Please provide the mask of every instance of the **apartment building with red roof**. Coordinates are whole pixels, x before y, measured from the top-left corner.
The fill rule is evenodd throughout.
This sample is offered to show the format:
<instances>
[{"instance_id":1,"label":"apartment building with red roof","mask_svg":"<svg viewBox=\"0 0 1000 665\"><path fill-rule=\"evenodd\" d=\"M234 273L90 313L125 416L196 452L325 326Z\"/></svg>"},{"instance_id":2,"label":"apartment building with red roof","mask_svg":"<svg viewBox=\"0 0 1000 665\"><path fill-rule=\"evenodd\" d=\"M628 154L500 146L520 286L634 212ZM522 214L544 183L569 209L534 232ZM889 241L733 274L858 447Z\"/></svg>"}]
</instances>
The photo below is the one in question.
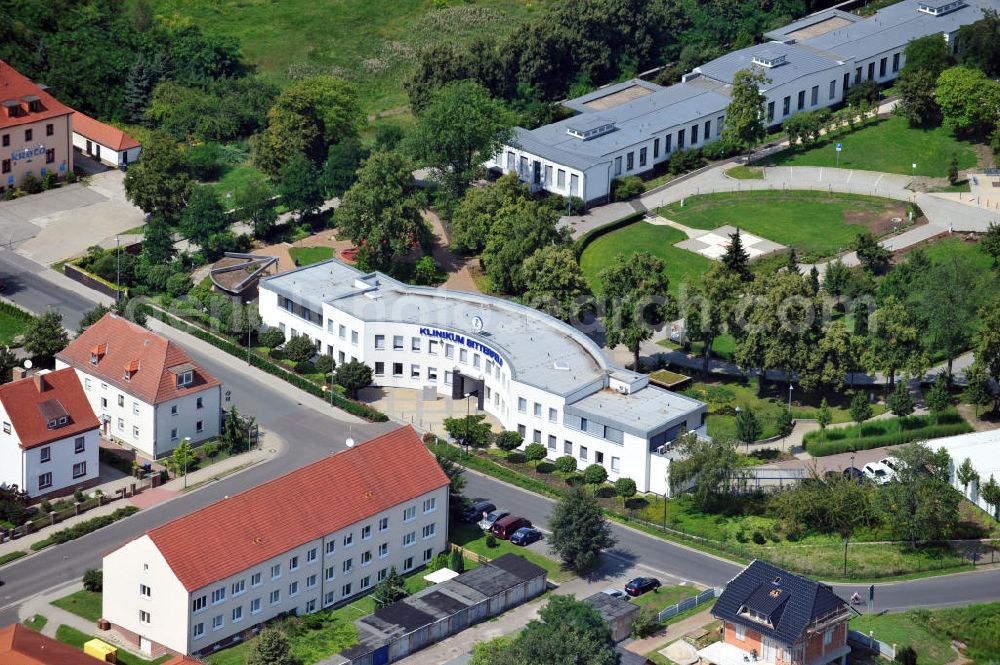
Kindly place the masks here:
<instances>
[{"instance_id":1,"label":"apartment building with red roof","mask_svg":"<svg viewBox=\"0 0 1000 665\"><path fill-rule=\"evenodd\" d=\"M102 435L133 449L142 456L153 460L168 455L184 438L196 443L218 436L221 423L221 383L200 366L181 348L166 338L113 313L109 313L87 329L56 355L56 368L73 367L80 379L84 392L100 422Z\"/></svg>"},{"instance_id":2,"label":"apartment building with red roof","mask_svg":"<svg viewBox=\"0 0 1000 665\"><path fill-rule=\"evenodd\" d=\"M73 109L62 104L48 93L44 87L33 82L0 59L0 190L21 185L29 173L40 180L49 172L55 172L61 176L73 169L72 121Z\"/></svg>"},{"instance_id":3,"label":"apartment building with red roof","mask_svg":"<svg viewBox=\"0 0 1000 665\"><path fill-rule=\"evenodd\" d=\"M449 480L413 428L403 427L325 458L242 493L227 498L153 529L104 556L104 616L121 637L154 657L166 652L201 655L250 637L267 621L289 612L304 614L335 606L371 590L394 568L401 573L411 572L447 548Z\"/></svg>"},{"instance_id":4,"label":"apartment building with red roof","mask_svg":"<svg viewBox=\"0 0 1000 665\"><path fill-rule=\"evenodd\" d=\"M64 495L76 489L96 485L99 479L99 424L75 372L69 368L17 380L0 386L0 484L16 485L34 498Z\"/></svg>"}]
</instances>

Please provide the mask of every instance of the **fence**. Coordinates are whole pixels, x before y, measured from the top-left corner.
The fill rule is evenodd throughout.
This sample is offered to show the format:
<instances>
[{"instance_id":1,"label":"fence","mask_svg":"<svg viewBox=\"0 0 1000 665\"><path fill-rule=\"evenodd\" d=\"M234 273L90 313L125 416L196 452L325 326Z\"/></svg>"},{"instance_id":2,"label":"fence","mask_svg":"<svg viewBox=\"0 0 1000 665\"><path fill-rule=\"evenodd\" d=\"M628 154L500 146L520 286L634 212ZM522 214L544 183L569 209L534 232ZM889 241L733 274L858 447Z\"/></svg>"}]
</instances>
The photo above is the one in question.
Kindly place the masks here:
<instances>
[{"instance_id":1,"label":"fence","mask_svg":"<svg viewBox=\"0 0 1000 665\"><path fill-rule=\"evenodd\" d=\"M486 556L465 548L453 543L450 543L450 551L458 550L465 558L476 561L480 564L488 564L491 559Z\"/></svg>"},{"instance_id":2,"label":"fence","mask_svg":"<svg viewBox=\"0 0 1000 665\"><path fill-rule=\"evenodd\" d=\"M723 591L719 588L710 588L694 596L683 600L675 605L664 608L658 615L658 620L662 622L697 606L715 598Z\"/></svg>"},{"instance_id":3,"label":"fence","mask_svg":"<svg viewBox=\"0 0 1000 665\"><path fill-rule=\"evenodd\" d=\"M894 659L896 650L895 645L891 645L876 639L872 636L853 630L848 630L848 640L855 642L877 654L890 660Z\"/></svg>"}]
</instances>

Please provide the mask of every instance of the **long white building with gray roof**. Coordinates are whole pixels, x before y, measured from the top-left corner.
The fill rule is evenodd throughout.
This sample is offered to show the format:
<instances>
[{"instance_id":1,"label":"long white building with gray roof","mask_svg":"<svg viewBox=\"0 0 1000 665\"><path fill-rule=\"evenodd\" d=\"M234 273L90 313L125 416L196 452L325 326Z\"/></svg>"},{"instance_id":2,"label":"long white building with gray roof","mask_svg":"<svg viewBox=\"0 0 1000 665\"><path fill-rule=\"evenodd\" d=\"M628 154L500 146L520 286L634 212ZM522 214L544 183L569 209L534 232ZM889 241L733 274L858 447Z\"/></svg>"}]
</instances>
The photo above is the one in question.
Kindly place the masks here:
<instances>
[{"instance_id":1,"label":"long white building with gray roof","mask_svg":"<svg viewBox=\"0 0 1000 665\"><path fill-rule=\"evenodd\" d=\"M778 125L794 114L842 104L849 87L867 81L885 84L897 78L905 62L904 49L910 40L939 33L952 46L960 27L980 19L986 9L1000 10L1000 0L902 0L866 18L830 8L764 34L768 42L735 51L695 68L677 84L666 87L637 79L614 84L562 103L577 115L536 129L515 128L515 137L486 167L504 173L515 172L532 190L582 198L589 204L607 201L613 179L643 173L668 160L674 152L703 146L721 137L735 71L752 67L762 68L770 80L764 87L768 125Z\"/></svg>"},{"instance_id":2,"label":"long white building with gray roof","mask_svg":"<svg viewBox=\"0 0 1000 665\"><path fill-rule=\"evenodd\" d=\"M338 363L359 359L373 368L375 385L424 390L460 398L474 390L479 407L496 418L505 429L519 431L526 443L543 443L551 460L569 454L577 459L579 469L593 463L604 466L611 480L631 477L642 492L669 493L668 476L675 438L691 430L703 432L706 404L649 384L647 376L611 365L598 345L577 329L539 311L502 299L471 293L407 285L379 272L365 273L334 259L263 279L260 284L259 309L264 323L282 330L287 338L305 335L314 342L318 353L331 354Z\"/></svg>"}]
</instances>

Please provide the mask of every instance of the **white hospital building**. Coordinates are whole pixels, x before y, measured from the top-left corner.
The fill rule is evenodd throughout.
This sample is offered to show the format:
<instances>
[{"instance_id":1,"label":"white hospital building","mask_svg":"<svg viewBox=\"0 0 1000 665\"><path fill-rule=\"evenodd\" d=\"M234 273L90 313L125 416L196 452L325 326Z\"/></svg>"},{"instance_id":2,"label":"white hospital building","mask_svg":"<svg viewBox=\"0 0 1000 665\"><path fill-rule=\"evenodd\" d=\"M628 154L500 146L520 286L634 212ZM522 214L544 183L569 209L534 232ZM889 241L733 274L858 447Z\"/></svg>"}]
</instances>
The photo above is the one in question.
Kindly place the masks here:
<instances>
[{"instance_id":1,"label":"white hospital building","mask_svg":"<svg viewBox=\"0 0 1000 665\"><path fill-rule=\"evenodd\" d=\"M612 482L621 476L634 479L640 492L669 493L668 473L674 439L690 430L703 431L706 404L649 384L648 376L611 365L598 345L583 333L551 316L510 301L478 294L407 285L379 272L366 273L333 259L261 280L258 308L265 324L281 329L288 338L304 335L313 340L318 352L333 355L338 364L356 358L372 367L377 386L424 389L459 398L475 389L480 408L497 419L505 429L518 431L527 443L544 443L550 460L567 454L577 458L579 469L594 463L604 465Z\"/></svg>"},{"instance_id":2,"label":"white hospital building","mask_svg":"<svg viewBox=\"0 0 1000 665\"><path fill-rule=\"evenodd\" d=\"M699 148L721 136L735 72L752 67L761 68L771 81L762 87L768 125L777 126L792 115L842 104L849 87L869 80L883 85L897 79L905 61L904 49L911 40L938 33L951 46L960 27L982 19L984 9L1000 10L1000 0L902 0L865 18L836 9L826 9L765 34L767 42L738 50L696 67L678 83L667 87L637 79L614 84L563 103L575 116L531 130L515 127L515 137L486 167L503 173L514 172L533 190L583 198L588 204L606 202L614 179L650 171L677 151Z\"/></svg>"}]
</instances>

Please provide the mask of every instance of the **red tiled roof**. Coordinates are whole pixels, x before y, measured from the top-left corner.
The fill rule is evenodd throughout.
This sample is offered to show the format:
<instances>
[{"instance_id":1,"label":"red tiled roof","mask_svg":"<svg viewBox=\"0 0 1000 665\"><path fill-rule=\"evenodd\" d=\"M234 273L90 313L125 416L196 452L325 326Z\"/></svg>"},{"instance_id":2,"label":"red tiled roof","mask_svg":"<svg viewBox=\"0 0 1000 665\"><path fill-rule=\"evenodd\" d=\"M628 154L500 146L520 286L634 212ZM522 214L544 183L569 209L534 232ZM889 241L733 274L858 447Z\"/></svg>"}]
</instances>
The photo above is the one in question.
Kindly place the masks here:
<instances>
[{"instance_id":1,"label":"red tiled roof","mask_svg":"<svg viewBox=\"0 0 1000 665\"><path fill-rule=\"evenodd\" d=\"M167 339L112 313L108 313L81 334L55 356L65 363L112 385L151 404L156 404L219 385L220 382L195 363L185 351ZM177 388L175 375L168 370L189 363L193 368L193 382L187 387ZM134 362L137 369L127 382L124 378L125 368L132 367ZM102 348L96 364L91 363L91 357Z\"/></svg>"},{"instance_id":2,"label":"red tiled roof","mask_svg":"<svg viewBox=\"0 0 1000 665\"><path fill-rule=\"evenodd\" d=\"M79 111L74 111L72 122L72 131L107 147L119 151L142 146L140 143L120 129L101 122Z\"/></svg>"},{"instance_id":3,"label":"red tiled roof","mask_svg":"<svg viewBox=\"0 0 1000 665\"><path fill-rule=\"evenodd\" d=\"M72 113L73 109L65 106L2 60L0 60L0 102L11 100L22 102L21 115L16 117L7 117L6 109L0 108L0 129L32 123L42 120ZM27 113L27 103L23 102L22 98L27 96L35 96L40 97L41 111Z\"/></svg>"},{"instance_id":4,"label":"red tiled roof","mask_svg":"<svg viewBox=\"0 0 1000 665\"><path fill-rule=\"evenodd\" d=\"M0 662L4 665L92 665L96 662L94 658L72 647L45 636L38 632L19 624L12 624L0 629Z\"/></svg>"},{"instance_id":5,"label":"red tiled roof","mask_svg":"<svg viewBox=\"0 0 1000 665\"><path fill-rule=\"evenodd\" d=\"M414 430L407 426L325 458L237 495L229 497L147 532L178 579L189 592L240 572L271 558L448 484L449 480Z\"/></svg>"},{"instance_id":6,"label":"red tiled roof","mask_svg":"<svg viewBox=\"0 0 1000 665\"><path fill-rule=\"evenodd\" d=\"M0 386L0 399L21 445L25 450L64 438L77 435L99 427L99 423L88 401L75 371L70 368L26 378ZM41 408L44 404L47 410L53 409L60 413L65 412L69 419L66 425L50 429L46 418Z\"/></svg>"}]
</instances>

